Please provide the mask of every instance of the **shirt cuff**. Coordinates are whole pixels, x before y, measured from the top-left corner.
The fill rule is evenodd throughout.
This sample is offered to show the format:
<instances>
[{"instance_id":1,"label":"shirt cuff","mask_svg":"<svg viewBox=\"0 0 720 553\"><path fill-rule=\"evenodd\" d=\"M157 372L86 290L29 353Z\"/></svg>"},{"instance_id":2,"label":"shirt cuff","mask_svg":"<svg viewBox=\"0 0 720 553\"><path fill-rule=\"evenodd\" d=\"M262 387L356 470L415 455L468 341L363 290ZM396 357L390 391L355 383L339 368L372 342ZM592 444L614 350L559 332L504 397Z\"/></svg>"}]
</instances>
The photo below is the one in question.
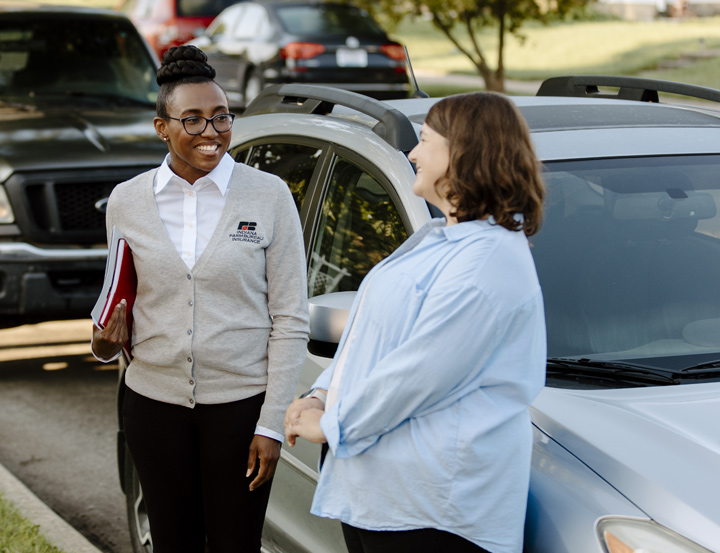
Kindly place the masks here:
<instances>
[{"instance_id":1,"label":"shirt cuff","mask_svg":"<svg viewBox=\"0 0 720 553\"><path fill-rule=\"evenodd\" d=\"M267 437L275 440L281 443L285 442L284 441L284 435L278 433L274 431L264 427L260 426L256 426L255 434Z\"/></svg>"}]
</instances>

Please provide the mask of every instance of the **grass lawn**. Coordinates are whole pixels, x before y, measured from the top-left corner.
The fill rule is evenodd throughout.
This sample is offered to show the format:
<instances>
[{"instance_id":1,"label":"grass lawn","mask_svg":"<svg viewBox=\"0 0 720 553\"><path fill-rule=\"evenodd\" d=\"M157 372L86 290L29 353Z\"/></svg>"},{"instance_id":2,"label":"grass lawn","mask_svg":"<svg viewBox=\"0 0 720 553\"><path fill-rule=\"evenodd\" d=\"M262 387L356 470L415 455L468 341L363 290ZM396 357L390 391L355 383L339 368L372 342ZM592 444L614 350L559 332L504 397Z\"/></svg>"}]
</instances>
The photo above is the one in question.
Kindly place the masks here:
<instances>
[{"instance_id":1,"label":"grass lawn","mask_svg":"<svg viewBox=\"0 0 720 553\"><path fill-rule=\"evenodd\" d=\"M0 552L7 553L64 553L59 549L51 544L39 533L39 528L22 517L15 508L0 495Z\"/></svg>"},{"instance_id":2,"label":"grass lawn","mask_svg":"<svg viewBox=\"0 0 720 553\"><path fill-rule=\"evenodd\" d=\"M506 42L505 60L506 78L522 80L540 80L552 76L574 74L600 74L635 75L643 71L655 70L660 61L674 59L685 53L705 49L720 49L720 17L688 20L659 20L652 22L613 21L558 23L546 26L530 22L524 30L527 39L523 42L512 36ZM393 36L407 45L415 70L420 72L477 74L471 62L448 40L428 22L419 19L404 22L394 29ZM690 68L667 70L651 75L664 78L709 86L718 86L720 79L717 62L707 60L695 70ZM493 31L482 31L480 42L492 67L496 66L497 53Z\"/></svg>"}]
</instances>

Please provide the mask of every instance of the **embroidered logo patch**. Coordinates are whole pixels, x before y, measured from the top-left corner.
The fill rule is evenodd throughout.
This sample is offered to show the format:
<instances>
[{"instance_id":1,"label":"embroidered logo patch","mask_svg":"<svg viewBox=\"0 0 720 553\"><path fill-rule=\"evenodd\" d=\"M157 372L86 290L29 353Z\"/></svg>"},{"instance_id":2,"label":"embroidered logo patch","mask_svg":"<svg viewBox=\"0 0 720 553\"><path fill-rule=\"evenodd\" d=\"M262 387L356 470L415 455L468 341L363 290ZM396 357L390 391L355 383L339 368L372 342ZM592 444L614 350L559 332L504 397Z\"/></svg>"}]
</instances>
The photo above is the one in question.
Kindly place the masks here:
<instances>
[{"instance_id":1,"label":"embroidered logo patch","mask_svg":"<svg viewBox=\"0 0 720 553\"><path fill-rule=\"evenodd\" d=\"M234 241L250 242L251 243L258 244L265 238L257 232L257 222L251 221L240 221L237 228L236 232L230 234L230 238Z\"/></svg>"}]
</instances>

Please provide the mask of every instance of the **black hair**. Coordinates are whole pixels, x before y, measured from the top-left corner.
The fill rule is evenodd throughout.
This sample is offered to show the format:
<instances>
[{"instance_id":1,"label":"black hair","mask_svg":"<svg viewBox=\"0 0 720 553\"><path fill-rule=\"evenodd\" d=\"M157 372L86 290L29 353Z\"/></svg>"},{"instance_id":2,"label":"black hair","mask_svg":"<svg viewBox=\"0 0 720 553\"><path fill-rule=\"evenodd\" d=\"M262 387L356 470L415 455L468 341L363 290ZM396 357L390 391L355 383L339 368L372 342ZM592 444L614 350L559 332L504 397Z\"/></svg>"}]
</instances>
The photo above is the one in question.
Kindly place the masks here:
<instances>
[{"instance_id":1,"label":"black hair","mask_svg":"<svg viewBox=\"0 0 720 553\"><path fill-rule=\"evenodd\" d=\"M156 104L157 117L168 118L167 105L173 92L178 85L185 84L200 84L208 82L215 82L216 71L207 62L207 55L197 47L189 45L184 45L170 48L163 56L161 66L158 70L156 80L160 86Z\"/></svg>"}]
</instances>

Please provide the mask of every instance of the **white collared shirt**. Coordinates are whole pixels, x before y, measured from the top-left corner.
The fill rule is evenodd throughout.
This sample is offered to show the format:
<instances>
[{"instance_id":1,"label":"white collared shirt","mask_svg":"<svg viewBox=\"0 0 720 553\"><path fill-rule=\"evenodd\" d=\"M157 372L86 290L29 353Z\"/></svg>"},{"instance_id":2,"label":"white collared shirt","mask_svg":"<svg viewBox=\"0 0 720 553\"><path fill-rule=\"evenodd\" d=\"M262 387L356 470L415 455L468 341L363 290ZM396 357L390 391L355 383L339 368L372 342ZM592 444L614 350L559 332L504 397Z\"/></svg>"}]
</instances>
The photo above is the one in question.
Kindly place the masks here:
<instances>
[{"instance_id":1,"label":"white collared shirt","mask_svg":"<svg viewBox=\"0 0 720 553\"><path fill-rule=\"evenodd\" d=\"M154 191L159 215L173 244L188 268L191 270L209 242L217 226L225 204L227 190L234 166L234 160L226 153L212 171L192 184L175 174L169 167L170 158L169 154L160 166L155 178Z\"/></svg>"}]
</instances>

